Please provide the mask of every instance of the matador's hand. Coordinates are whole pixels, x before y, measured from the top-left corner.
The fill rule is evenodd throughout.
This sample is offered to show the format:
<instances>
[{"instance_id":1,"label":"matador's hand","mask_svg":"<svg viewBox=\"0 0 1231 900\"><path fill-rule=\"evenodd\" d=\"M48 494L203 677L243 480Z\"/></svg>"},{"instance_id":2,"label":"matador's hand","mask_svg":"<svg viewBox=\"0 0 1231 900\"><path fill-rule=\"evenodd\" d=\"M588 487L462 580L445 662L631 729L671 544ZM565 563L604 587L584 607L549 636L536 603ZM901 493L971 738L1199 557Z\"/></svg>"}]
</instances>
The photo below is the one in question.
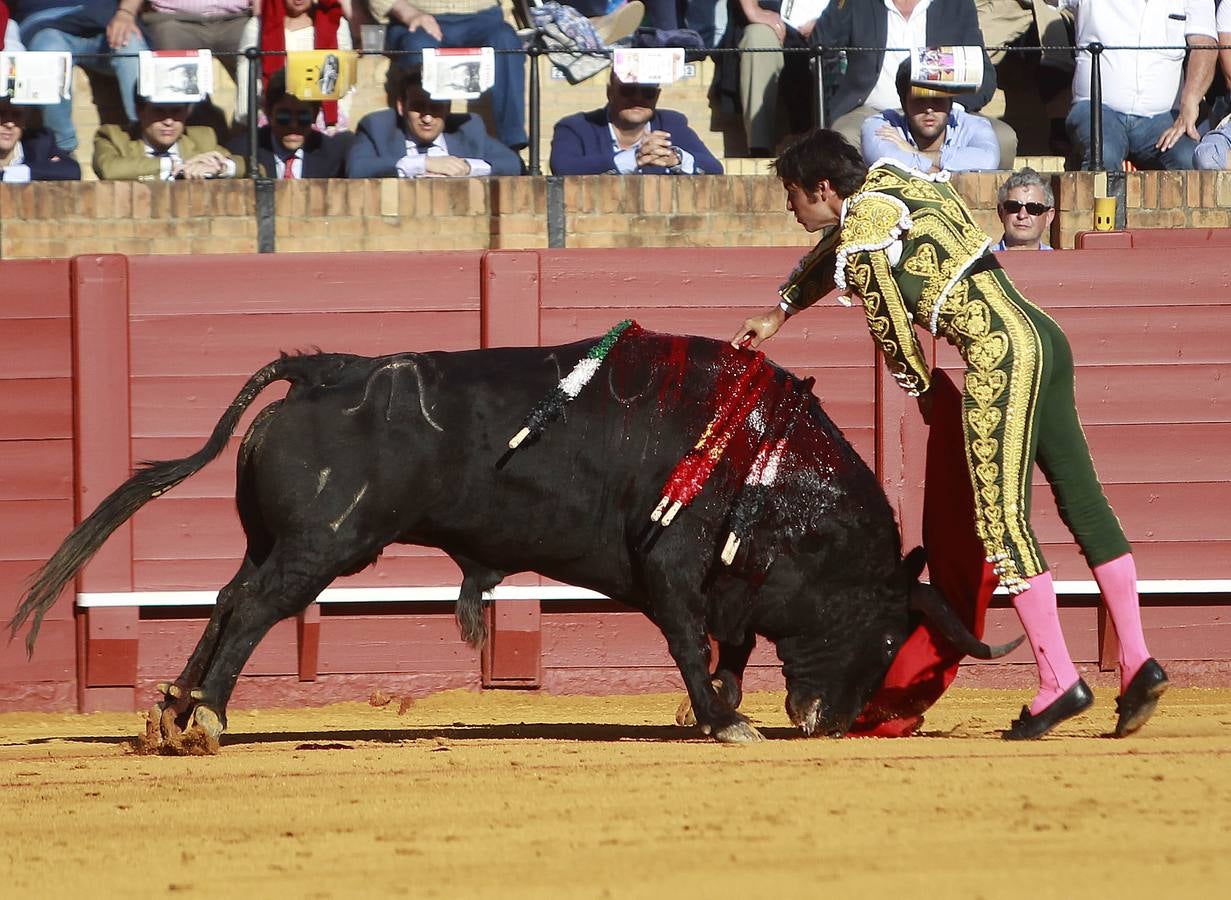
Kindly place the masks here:
<instances>
[{"instance_id":1,"label":"matador's hand","mask_svg":"<svg viewBox=\"0 0 1231 900\"><path fill-rule=\"evenodd\" d=\"M763 315L750 318L745 321L740 329L731 340L732 345L738 348L746 345L755 348L776 334L786 319L786 314L780 307L774 307Z\"/></svg>"}]
</instances>

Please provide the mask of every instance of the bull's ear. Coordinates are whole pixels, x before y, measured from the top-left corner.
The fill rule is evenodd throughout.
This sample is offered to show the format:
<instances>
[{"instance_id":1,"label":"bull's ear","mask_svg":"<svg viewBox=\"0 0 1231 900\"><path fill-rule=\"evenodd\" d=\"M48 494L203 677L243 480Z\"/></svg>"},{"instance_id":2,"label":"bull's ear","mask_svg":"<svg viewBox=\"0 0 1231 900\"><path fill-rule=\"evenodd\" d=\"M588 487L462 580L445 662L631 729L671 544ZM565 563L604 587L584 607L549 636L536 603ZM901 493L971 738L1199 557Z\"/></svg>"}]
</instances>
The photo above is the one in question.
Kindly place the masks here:
<instances>
[{"instance_id":1,"label":"bull's ear","mask_svg":"<svg viewBox=\"0 0 1231 900\"><path fill-rule=\"evenodd\" d=\"M927 555L924 547L918 546L913 549L907 554L902 563L902 570L910 582L917 581L922 572L925 565Z\"/></svg>"}]
</instances>

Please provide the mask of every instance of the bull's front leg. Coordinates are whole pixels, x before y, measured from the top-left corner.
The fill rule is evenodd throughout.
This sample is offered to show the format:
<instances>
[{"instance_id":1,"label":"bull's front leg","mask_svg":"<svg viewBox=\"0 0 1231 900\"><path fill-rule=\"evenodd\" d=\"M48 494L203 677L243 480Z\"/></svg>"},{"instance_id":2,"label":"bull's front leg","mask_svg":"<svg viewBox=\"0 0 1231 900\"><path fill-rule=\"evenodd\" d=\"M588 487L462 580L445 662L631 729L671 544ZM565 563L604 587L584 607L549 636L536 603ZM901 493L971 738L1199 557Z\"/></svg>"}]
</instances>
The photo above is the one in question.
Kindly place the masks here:
<instances>
[{"instance_id":1,"label":"bull's front leg","mask_svg":"<svg viewBox=\"0 0 1231 900\"><path fill-rule=\"evenodd\" d=\"M660 622L669 650L681 673L695 720L705 734L711 735L721 742L742 743L765 740L759 731L727 700L726 691L715 690L709 673L710 645L706 631L701 622L672 626Z\"/></svg>"},{"instance_id":2,"label":"bull's front leg","mask_svg":"<svg viewBox=\"0 0 1231 900\"><path fill-rule=\"evenodd\" d=\"M749 632L743 642L735 644L718 641L718 661L717 666L711 678L711 686L731 708L737 709L742 701L742 680L747 663L755 646L756 636ZM677 710L676 717L677 724L684 726L696 725L696 721L690 699L685 697Z\"/></svg>"}]
</instances>

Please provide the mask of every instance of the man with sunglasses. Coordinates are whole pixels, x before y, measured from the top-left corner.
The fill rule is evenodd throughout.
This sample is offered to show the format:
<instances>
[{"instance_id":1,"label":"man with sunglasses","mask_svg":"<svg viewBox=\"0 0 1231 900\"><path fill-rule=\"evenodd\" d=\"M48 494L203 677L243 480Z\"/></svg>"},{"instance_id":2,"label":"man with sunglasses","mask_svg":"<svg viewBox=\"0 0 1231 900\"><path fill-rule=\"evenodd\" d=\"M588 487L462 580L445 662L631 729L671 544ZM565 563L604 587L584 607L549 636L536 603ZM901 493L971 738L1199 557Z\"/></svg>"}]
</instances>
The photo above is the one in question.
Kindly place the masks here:
<instances>
[{"instance_id":1,"label":"man with sunglasses","mask_svg":"<svg viewBox=\"0 0 1231 900\"><path fill-rule=\"evenodd\" d=\"M334 135L324 135L312 128L320 111L320 103L301 100L287 91L285 68L271 75L263 100L268 123L258 130L257 157L261 173L266 177L285 180L344 177L346 155L351 136L347 131ZM249 153L248 136L246 130L228 143L228 149L238 157L246 159Z\"/></svg>"},{"instance_id":2,"label":"man with sunglasses","mask_svg":"<svg viewBox=\"0 0 1231 900\"><path fill-rule=\"evenodd\" d=\"M1120 689L1114 735L1124 738L1147 722L1168 685L1167 674L1147 650L1141 623L1135 563L1130 546L1098 480L1076 410L1073 359L1067 338L1054 320L1020 293L989 249L990 242L945 174L925 175L889 160L866 167L858 150L835 131L819 129L793 142L773 164L787 194L787 207L806 230L824 235L780 288L781 304L744 322L732 342L755 347L774 335L786 321L837 288L861 301L872 336L901 387L918 399L925 420L930 412L931 372L915 329L919 325L956 347L966 365L962 403L964 454L975 497L975 531L1020 617L1037 662L1040 690L1002 736L1012 740L1036 739L1092 706L1093 697L1067 650L1051 574L1030 523L1031 477L1036 460L1052 488L1062 520L1072 532L1094 574L1119 639Z\"/></svg>"},{"instance_id":3,"label":"man with sunglasses","mask_svg":"<svg viewBox=\"0 0 1231 900\"><path fill-rule=\"evenodd\" d=\"M1051 246L1043 241L1043 235L1049 231L1055 215L1053 191L1049 183L1030 167L1024 167L1014 173L999 186L997 200L997 213L1004 226L1004 233L1000 242L990 247L993 252L1008 250L1053 250Z\"/></svg>"},{"instance_id":4,"label":"man with sunglasses","mask_svg":"<svg viewBox=\"0 0 1231 900\"><path fill-rule=\"evenodd\" d=\"M53 136L49 130L40 128L27 128L28 107L14 104L6 97L0 96L0 183L22 183L45 180L79 180L80 168L76 161L55 144Z\"/></svg>"},{"instance_id":5,"label":"man with sunglasses","mask_svg":"<svg viewBox=\"0 0 1231 900\"><path fill-rule=\"evenodd\" d=\"M517 175L522 173L521 159L513 151L487 133L481 120L471 114L452 114L450 101L433 99L423 87L421 68L413 68L401 74L401 89L397 92L396 109L379 110L363 117L347 156L346 171L349 178L477 177Z\"/></svg>"},{"instance_id":6,"label":"man with sunglasses","mask_svg":"<svg viewBox=\"0 0 1231 900\"><path fill-rule=\"evenodd\" d=\"M681 112L657 109L660 85L627 83L618 80L613 70L608 81L606 106L592 111L575 113L558 122L553 133L550 156L551 171L556 175L629 174L667 174L690 175L723 174L722 166L692 129Z\"/></svg>"},{"instance_id":7,"label":"man with sunglasses","mask_svg":"<svg viewBox=\"0 0 1231 900\"><path fill-rule=\"evenodd\" d=\"M141 181L202 180L242 176L244 172L243 160L234 158L227 150L219 145L213 130L206 126L185 126L193 105L186 103L154 103L137 91L136 104L138 119L135 126L102 125L94 137L93 167L100 180L137 180Z\"/></svg>"}]
</instances>

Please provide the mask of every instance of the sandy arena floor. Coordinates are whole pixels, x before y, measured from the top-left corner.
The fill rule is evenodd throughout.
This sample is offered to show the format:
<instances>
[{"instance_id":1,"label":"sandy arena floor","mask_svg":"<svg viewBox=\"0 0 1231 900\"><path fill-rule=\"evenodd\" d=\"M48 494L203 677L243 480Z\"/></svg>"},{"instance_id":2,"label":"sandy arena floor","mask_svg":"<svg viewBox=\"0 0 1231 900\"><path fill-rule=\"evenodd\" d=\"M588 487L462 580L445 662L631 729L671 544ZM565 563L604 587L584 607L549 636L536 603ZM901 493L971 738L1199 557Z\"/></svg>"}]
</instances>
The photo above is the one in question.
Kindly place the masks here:
<instances>
[{"instance_id":1,"label":"sandy arena floor","mask_svg":"<svg viewBox=\"0 0 1231 900\"><path fill-rule=\"evenodd\" d=\"M810 740L793 736L776 694L749 694L743 707L772 739L757 746L722 746L670 724L679 696L555 697L519 692L443 693L418 701L399 717L397 701L380 708L358 703L303 710L235 711L220 756L175 758L128 755L124 746L141 726L133 715L0 714L0 895L8 897L529 897L1081 897L1151 898L1228 896L1231 888L1231 690L1172 689L1147 729L1124 741L1103 738L1113 722L1111 691L1101 691L1095 711L1041 742L1008 745L996 736L1028 696L1024 691L952 690L928 715L924 736L895 740Z\"/></svg>"}]
</instances>

